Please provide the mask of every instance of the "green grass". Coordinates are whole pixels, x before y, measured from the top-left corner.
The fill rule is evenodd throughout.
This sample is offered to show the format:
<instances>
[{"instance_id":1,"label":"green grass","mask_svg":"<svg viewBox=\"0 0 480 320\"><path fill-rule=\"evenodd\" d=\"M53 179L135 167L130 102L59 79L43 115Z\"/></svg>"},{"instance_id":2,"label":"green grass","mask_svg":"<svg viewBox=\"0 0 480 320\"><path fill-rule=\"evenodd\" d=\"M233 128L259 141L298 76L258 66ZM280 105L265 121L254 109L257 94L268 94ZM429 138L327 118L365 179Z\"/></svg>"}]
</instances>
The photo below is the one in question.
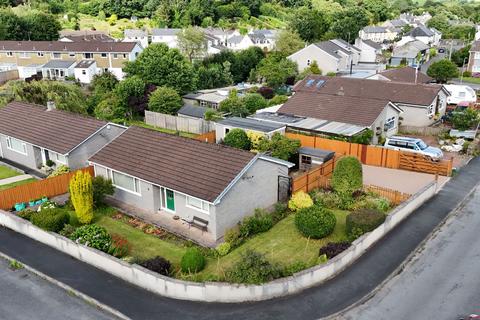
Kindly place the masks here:
<instances>
[{"instance_id":1,"label":"green grass","mask_svg":"<svg viewBox=\"0 0 480 320\"><path fill-rule=\"evenodd\" d=\"M0 166L0 180L16 176L21 174L21 173L6 166Z\"/></svg>"},{"instance_id":2,"label":"green grass","mask_svg":"<svg viewBox=\"0 0 480 320\"><path fill-rule=\"evenodd\" d=\"M38 181L37 180L33 178L31 178L24 180L15 182L8 184L4 185L0 185L0 191L12 188L18 186L30 183L36 181Z\"/></svg>"},{"instance_id":3,"label":"green grass","mask_svg":"<svg viewBox=\"0 0 480 320\"><path fill-rule=\"evenodd\" d=\"M197 136L197 134L190 133L186 132L178 131L167 129L157 127L150 125L147 124L142 121L136 120L131 120L126 123L130 126L133 125L141 127L155 130L161 132L169 134L174 134L174 135L178 134L180 136L189 138L193 138Z\"/></svg>"},{"instance_id":4,"label":"green grass","mask_svg":"<svg viewBox=\"0 0 480 320\"><path fill-rule=\"evenodd\" d=\"M469 83L480 84L480 78L468 77L463 77L463 82Z\"/></svg>"}]
</instances>

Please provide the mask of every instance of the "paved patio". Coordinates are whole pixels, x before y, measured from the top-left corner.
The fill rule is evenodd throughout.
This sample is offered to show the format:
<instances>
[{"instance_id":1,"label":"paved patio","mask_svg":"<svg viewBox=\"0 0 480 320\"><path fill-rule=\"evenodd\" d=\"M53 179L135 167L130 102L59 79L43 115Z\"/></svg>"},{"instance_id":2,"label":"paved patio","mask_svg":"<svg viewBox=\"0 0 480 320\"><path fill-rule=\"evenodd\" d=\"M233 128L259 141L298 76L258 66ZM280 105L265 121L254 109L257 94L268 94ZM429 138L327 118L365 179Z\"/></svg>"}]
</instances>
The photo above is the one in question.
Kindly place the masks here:
<instances>
[{"instance_id":1,"label":"paved patio","mask_svg":"<svg viewBox=\"0 0 480 320\"><path fill-rule=\"evenodd\" d=\"M210 233L201 230L193 226L190 226L189 223L180 219L176 220L174 219L172 214L164 211L154 212L140 209L117 200L109 196L106 201L121 212L128 215L139 219L164 229L182 238L189 240L206 247L216 247L217 243Z\"/></svg>"}]
</instances>

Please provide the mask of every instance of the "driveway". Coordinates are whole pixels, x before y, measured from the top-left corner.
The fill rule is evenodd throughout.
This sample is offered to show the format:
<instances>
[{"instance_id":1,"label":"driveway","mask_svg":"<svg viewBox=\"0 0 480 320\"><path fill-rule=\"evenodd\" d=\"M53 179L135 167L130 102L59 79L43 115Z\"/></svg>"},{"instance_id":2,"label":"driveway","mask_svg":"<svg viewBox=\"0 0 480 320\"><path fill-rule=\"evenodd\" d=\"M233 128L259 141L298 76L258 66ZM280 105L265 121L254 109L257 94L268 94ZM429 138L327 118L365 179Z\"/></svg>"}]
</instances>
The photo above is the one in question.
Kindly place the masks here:
<instances>
[{"instance_id":1,"label":"driveway","mask_svg":"<svg viewBox=\"0 0 480 320\"><path fill-rule=\"evenodd\" d=\"M433 238L427 243L423 249L402 272L390 281L371 299L364 304L350 311L339 319L357 320L384 319L386 314L389 319L433 319L437 320L458 319L472 313L480 314L480 278L478 272L480 268L480 239L478 231L480 227L480 188L458 213L451 217Z\"/></svg>"},{"instance_id":2,"label":"driveway","mask_svg":"<svg viewBox=\"0 0 480 320\"><path fill-rule=\"evenodd\" d=\"M14 271L9 269L7 260L0 258L0 318L11 320L28 320L37 319L60 320L110 320L115 318L106 314L76 297L67 293L66 291L50 283L23 269Z\"/></svg>"},{"instance_id":3,"label":"driveway","mask_svg":"<svg viewBox=\"0 0 480 320\"><path fill-rule=\"evenodd\" d=\"M373 166L363 165L364 185L374 185L399 191L404 193L413 194L417 192L431 182L435 180L435 175L417 172ZM449 177L439 176L439 187L443 186L449 179Z\"/></svg>"}]
</instances>

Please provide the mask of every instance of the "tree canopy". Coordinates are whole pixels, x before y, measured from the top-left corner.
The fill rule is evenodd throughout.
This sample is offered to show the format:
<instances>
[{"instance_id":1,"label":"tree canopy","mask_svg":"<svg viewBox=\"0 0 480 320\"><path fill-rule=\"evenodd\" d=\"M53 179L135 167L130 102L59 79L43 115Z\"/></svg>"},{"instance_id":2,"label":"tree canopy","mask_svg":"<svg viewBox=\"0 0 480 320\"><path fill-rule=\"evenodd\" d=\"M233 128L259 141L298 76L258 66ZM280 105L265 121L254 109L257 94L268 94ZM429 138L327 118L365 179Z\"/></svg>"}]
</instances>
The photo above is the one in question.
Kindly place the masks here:
<instances>
[{"instance_id":1,"label":"tree canopy","mask_svg":"<svg viewBox=\"0 0 480 320\"><path fill-rule=\"evenodd\" d=\"M149 98L148 105L148 110L162 113L166 114L175 115L182 106L183 102L181 97L174 89L167 87L159 87L154 91L152 92Z\"/></svg>"},{"instance_id":2,"label":"tree canopy","mask_svg":"<svg viewBox=\"0 0 480 320\"><path fill-rule=\"evenodd\" d=\"M433 78L440 83L445 83L449 80L453 78L458 77L459 73L458 69L455 63L447 59L443 59L432 63L429 67L427 71L427 75Z\"/></svg>"}]
</instances>

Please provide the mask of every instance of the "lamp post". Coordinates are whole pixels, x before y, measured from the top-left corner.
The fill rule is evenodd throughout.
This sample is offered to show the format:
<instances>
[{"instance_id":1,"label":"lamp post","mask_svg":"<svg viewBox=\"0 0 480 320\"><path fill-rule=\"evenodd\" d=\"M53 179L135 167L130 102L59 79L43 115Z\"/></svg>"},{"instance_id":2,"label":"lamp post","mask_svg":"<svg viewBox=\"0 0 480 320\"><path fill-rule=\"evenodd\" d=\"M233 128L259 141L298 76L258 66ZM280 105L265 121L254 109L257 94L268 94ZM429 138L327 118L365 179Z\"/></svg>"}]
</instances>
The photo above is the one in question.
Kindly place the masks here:
<instances>
[{"instance_id":1,"label":"lamp post","mask_svg":"<svg viewBox=\"0 0 480 320\"><path fill-rule=\"evenodd\" d=\"M463 61L462 67L462 71L460 81L461 85L463 82L463 75L465 71L465 65L467 57L465 57Z\"/></svg>"}]
</instances>

